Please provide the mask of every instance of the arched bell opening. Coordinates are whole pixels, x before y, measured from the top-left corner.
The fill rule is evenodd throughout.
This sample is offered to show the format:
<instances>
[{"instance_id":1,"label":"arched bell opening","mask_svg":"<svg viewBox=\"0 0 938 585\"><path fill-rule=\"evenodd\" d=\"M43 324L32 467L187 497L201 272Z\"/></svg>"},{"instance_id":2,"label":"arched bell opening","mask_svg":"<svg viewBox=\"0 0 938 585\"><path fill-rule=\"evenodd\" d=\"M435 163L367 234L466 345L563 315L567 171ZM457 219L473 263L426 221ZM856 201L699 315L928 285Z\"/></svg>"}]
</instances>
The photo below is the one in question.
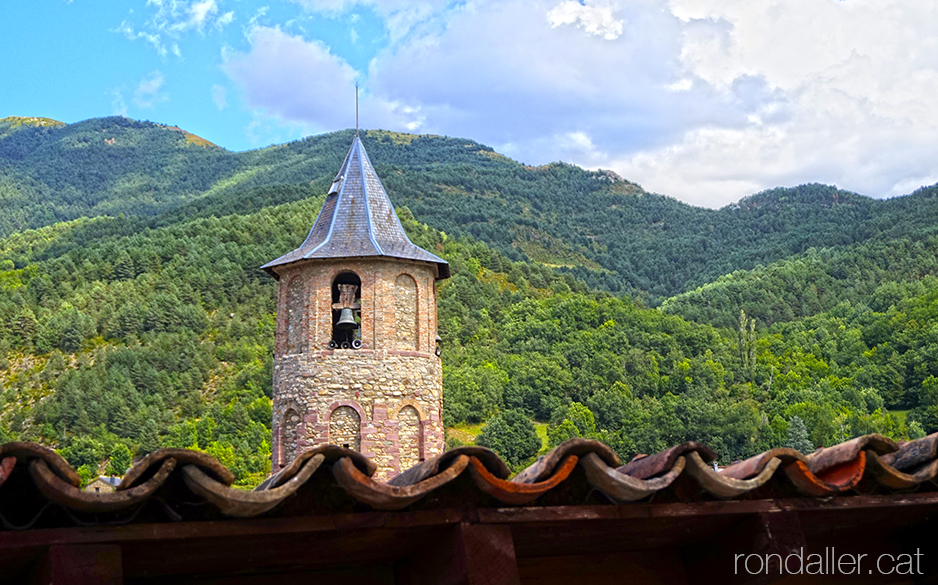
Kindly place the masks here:
<instances>
[{"instance_id":1,"label":"arched bell opening","mask_svg":"<svg viewBox=\"0 0 938 585\"><path fill-rule=\"evenodd\" d=\"M354 272L342 272L334 280L332 286L332 338L330 342L330 347L336 349L358 349L362 347L361 336L360 314L361 304L361 280Z\"/></svg>"}]
</instances>

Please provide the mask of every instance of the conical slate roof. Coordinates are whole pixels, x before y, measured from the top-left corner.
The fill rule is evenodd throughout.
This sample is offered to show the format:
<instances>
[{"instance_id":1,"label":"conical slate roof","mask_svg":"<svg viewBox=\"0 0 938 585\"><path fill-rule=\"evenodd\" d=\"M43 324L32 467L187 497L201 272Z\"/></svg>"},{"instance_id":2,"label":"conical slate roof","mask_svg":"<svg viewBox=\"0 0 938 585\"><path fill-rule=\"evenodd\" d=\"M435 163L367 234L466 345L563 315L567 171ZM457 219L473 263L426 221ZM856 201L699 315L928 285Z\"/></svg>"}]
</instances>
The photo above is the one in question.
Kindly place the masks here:
<instances>
[{"instance_id":1,"label":"conical slate roof","mask_svg":"<svg viewBox=\"0 0 938 585\"><path fill-rule=\"evenodd\" d=\"M386 257L435 263L438 267L438 279L449 278L449 268L447 262L412 243L407 236L357 134L339 172L334 180L321 211L308 236L300 247L260 267L275 278L279 278L272 268L308 259L330 259L360 257Z\"/></svg>"}]
</instances>

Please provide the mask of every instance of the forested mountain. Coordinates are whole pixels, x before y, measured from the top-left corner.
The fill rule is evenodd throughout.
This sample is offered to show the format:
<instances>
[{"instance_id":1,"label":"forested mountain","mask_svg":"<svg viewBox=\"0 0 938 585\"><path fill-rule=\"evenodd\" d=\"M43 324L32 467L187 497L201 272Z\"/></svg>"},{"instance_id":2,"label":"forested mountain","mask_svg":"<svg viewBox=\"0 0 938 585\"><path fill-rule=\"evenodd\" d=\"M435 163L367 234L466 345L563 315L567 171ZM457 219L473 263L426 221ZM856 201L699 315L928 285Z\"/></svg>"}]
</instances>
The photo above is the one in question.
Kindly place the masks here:
<instances>
[{"instance_id":1,"label":"forested mountain","mask_svg":"<svg viewBox=\"0 0 938 585\"><path fill-rule=\"evenodd\" d=\"M734 327L741 309L764 325L799 319L830 310L842 303L861 304L877 310L885 310L903 297L902 290L928 276L938 275L938 235L932 235L932 230L924 230L918 235L886 240L878 239L855 245L811 250L749 271L739 270L696 289L667 299L662 304L662 311L722 327Z\"/></svg>"},{"instance_id":2,"label":"forested mountain","mask_svg":"<svg viewBox=\"0 0 938 585\"><path fill-rule=\"evenodd\" d=\"M440 333L443 338L445 424L484 422L497 413L517 412L547 423L552 444L572 436L600 437L627 458L691 439L709 443L725 462L790 442L789 427L804 424L815 447L872 431L902 439L938 429L938 244L935 187L890 201L878 201L817 184L763 192L720 210L699 209L649 192L608 172L590 172L562 163L533 168L511 161L470 140L373 132L363 135L367 148L412 240L451 262L453 277L440 284ZM258 482L270 469L271 363L275 282L257 268L303 241L352 137L347 131L245 153L231 153L174 128L117 117L64 126L41 118L0 120L0 370L0 440L34 440L56 447L88 478L106 465L119 472L128 460L162 445L205 449L232 469L243 486ZM664 298L659 310L644 306Z\"/></svg>"},{"instance_id":3,"label":"forested mountain","mask_svg":"<svg viewBox=\"0 0 938 585\"><path fill-rule=\"evenodd\" d=\"M532 261L567 270L593 288L633 295L653 304L739 269L752 269L814 248L848 245L876 238L915 237L937 225L938 200L933 189L889 201L879 201L819 184L759 193L720 210L700 209L644 190L608 171L591 172L563 163L528 168L470 140L372 131L363 133L363 141L395 204L407 207L422 221L453 236L470 236L499 250L510 259ZM0 120L0 198L5 212L0 219L0 235L83 217L126 215L153 218L162 215L163 225L183 218L235 212L246 213L302 197L304 190L257 191L262 187L311 185L314 193L325 192L352 138L349 130L252 151L233 154L174 127L113 116L68 125L26 123L21 118Z\"/></svg>"}]
</instances>

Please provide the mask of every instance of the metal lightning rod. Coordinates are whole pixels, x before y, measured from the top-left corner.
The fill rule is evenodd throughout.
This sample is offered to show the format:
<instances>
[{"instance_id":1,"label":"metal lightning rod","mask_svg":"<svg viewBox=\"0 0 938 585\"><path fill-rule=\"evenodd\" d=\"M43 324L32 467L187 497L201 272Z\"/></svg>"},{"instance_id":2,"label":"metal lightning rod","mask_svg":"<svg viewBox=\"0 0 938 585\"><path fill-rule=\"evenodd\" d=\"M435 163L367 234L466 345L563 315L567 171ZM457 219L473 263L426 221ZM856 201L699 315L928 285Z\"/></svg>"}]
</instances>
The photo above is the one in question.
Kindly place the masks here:
<instances>
[{"instance_id":1,"label":"metal lightning rod","mask_svg":"<svg viewBox=\"0 0 938 585\"><path fill-rule=\"evenodd\" d=\"M359 85L357 81L355 87L356 91L355 98L356 125L356 137L359 136L359 94L358 96Z\"/></svg>"}]
</instances>

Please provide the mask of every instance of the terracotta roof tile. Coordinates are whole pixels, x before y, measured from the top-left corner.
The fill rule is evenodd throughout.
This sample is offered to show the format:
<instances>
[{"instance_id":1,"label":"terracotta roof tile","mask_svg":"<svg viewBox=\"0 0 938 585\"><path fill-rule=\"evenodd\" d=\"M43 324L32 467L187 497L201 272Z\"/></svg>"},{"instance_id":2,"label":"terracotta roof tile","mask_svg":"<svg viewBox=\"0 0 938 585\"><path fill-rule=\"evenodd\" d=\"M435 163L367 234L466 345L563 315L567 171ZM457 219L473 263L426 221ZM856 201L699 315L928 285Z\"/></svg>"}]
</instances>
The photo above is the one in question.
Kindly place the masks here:
<instances>
[{"instance_id":1,"label":"terracotta roof tile","mask_svg":"<svg viewBox=\"0 0 938 585\"><path fill-rule=\"evenodd\" d=\"M938 463L936 434L900 446L882 436L866 435L806 456L789 449L775 449L718 471L711 466L716 454L704 445L688 442L620 467L617 456L605 444L585 439L568 440L511 479L506 464L492 452L479 446L455 449L420 464L385 483L372 480L375 465L359 453L335 445L321 446L302 453L292 464L250 492L230 487L234 476L215 459L201 452L162 448L136 463L113 493L82 492L76 484L77 473L55 452L31 443L0 444L0 519L6 530L104 523L150 522L240 517L312 515L361 510L403 510L416 508L531 506L541 502L577 504L583 492L602 494L605 502L622 504L656 497L671 501L695 501L717 499L746 499L776 495L808 497L914 490L933 490Z\"/></svg>"},{"instance_id":2,"label":"terracotta roof tile","mask_svg":"<svg viewBox=\"0 0 938 585\"><path fill-rule=\"evenodd\" d=\"M668 473L677 458L691 451L700 451L703 455L702 459L706 462L717 460L717 454L705 445L692 441L688 441L652 455L634 459L627 464L620 467L619 472L641 479L647 479Z\"/></svg>"}]
</instances>

